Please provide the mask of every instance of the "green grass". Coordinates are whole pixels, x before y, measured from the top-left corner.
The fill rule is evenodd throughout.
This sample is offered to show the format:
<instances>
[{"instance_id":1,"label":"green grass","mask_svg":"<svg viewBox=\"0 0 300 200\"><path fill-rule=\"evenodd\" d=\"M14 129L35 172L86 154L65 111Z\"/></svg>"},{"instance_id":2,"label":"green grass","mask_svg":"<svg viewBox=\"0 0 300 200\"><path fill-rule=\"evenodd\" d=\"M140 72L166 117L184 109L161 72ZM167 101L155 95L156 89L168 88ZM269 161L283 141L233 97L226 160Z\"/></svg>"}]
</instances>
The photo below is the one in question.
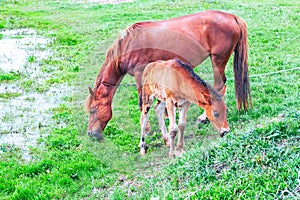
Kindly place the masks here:
<instances>
[{"instance_id":1,"label":"green grass","mask_svg":"<svg viewBox=\"0 0 300 200\"><path fill-rule=\"evenodd\" d=\"M52 39L49 48L53 52L50 57L40 61L33 56L28 58L28 62L39 62L40 69L47 75L43 81L37 82L11 73L1 74L1 82L16 82L29 91L45 92L50 87L66 83L74 89L71 95L66 94L60 105L51 110L53 125L44 129L45 135L39 139L39 146L30 148L30 153L33 158L30 162L22 159L21 150L4 144L0 149L0 195L2 199L148 199L156 197L160 199L295 199L300 198L300 130L299 126L300 102L299 43L300 28L299 21L299 3L295 1L284 2L277 0L265 1L152 1L146 0L113 5L91 4L75 4L68 1L32 1L0 1L0 27L8 29L31 28L37 30L39 34ZM224 138L220 138L210 124L196 126L195 121L202 111L193 104L189 110L186 134L186 155L181 158L171 159L167 158L168 149L164 147L156 118L153 109L150 110L151 132L146 138L149 148L146 157L140 157L138 147L140 131L138 102L136 88L124 85L119 87L113 101L113 116L104 133L105 140L101 142L94 141L86 135L88 114L83 112L84 100L88 94L88 86L93 86L96 76L105 57L105 52L121 30L138 21L166 19L209 9L223 10L237 15L246 21L248 28L249 57L251 89L254 107L245 113L237 113L232 79L233 71L230 61L225 72L228 78L226 102L229 109L228 120L232 131ZM201 77L210 82L213 78L210 60L199 65L195 70ZM122 84L134 84L134 78L127 76L123 79Z\"/></svg>"},{"instance_id":2,"label":"green grass","mask_svg":"<svg viewBox=\"0 0 300 200\"><path fill-rule=\"evenodd\" d=\"M243 198L252 199L256 198L269 199L295 195L299 195L299 168L300 164L299 149L299 125L297 121L299 118L299 114L291 113L287 113L283 121L272 122L263 127L251 130L242 134L230 134L225 139L219 140L215 146L209 149L201 149L202 144L197 144L195 148L185 157L174 162L166 169L166 173L162 174L158 174L155 178L148 180L144 180L144 186L138 191L144 191L136 194L137 198L148 198L154 195L159 196L163 199L175 198L208 199L212 197L219 199L228 199ZM143 188L152 188L152 191L146 192L148 190Z\"/></svg>"},{"instance_id":3,"label":"green grass","mask_svg":"<svg viewBox=\"0 0 300 200\"><path fill-rule=\"evenodd\" d=\"M34 55L30 55L28 58L28 62L31 63L35 62L36 61L36 57Z\"/></svg>"},{"instance_id":4,"label":"green grass","mask_svg":"<svg viewBox=\"0 0 300 200\"><path fill-rule=\"evenodd\" d=\"M19 72L9 71L11 72L5 73L0 71L0 83L3 82L8 82L16 80L19 80L21 76Z\"/></svg>"},{"instance_id":5,"label":"green grass","mask_svg":"<svg viewBox=\"0 0 300 200\"><path fill-rule=\"evenodd\" d=\"M15 92L5 92L7 93L2 93L0 94L0 98L5 99L13 98L21 96L22 94Z\"/></svg>"}]
</instances>

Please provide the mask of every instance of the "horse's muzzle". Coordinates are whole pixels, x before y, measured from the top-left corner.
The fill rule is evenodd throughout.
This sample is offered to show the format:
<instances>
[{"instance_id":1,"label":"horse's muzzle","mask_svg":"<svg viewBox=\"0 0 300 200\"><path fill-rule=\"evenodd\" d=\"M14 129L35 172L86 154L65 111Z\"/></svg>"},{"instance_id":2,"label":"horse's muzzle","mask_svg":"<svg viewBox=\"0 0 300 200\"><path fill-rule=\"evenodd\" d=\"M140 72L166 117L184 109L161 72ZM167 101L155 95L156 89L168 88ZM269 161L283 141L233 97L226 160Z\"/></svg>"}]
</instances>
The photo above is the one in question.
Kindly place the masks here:
<instances>
[{"instance_id":1,"label":"horse's muzzle","mask_svg":"<svg viewBox=\"0 0 300 200\"><path fill-rule=\"evenodd\" d=\"M103 136L100 132L96 131L89 131L88 134L88 136L94 138L99 141L102 140L103 140Z\"/></svg>"},{"instance_id":2,"label":"horse's muzzle","mask_svg":"<svg viewBox=\"0 0 300 200\"><path fill-rule=\"evenodd\" d=\"M226 134L230 132L230 131L229 127L228 129L224 128L222 128L219 130L219 134L221 138L222 137L226 135Z\"/></svg>"}]
</instances>

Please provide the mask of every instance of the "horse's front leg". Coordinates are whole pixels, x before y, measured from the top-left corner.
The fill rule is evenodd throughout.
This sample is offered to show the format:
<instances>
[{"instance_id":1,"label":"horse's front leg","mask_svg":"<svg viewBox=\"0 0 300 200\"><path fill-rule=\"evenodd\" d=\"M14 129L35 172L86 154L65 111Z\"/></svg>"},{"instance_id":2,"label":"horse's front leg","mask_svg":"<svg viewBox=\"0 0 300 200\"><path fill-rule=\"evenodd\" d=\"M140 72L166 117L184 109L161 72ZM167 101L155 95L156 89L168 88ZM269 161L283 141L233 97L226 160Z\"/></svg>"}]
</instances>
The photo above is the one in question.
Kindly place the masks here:
<instances>
[{"instance_id":1,"label":"horse's front leg","mask_svg":"<svg viewBox=\"0 0 300 200\"><path fill-rule=\"evenodd\" d=\"M160 128L163 138L164 141L167 147L170 147L170 136L167 131L165 124L164 115L166 107L165 103L159 101L155 107L155 109L159 124Z\"/></svg>"},{"instance_id":2,"label":"horse's front leg","mask_svg":"<svg viewBox=\"0 0 300 200\"><path fill-rule=\"evenodd\" d=\"M169 125L170 143L170 147L169 156L171 157L175 157L175 146L174 141L178 131L178 128L176 122L176 108L174 104L171 99L167 99L166 101L166 105L169 119Z\"/></svg>"},{"instance_id":3,"label":"horse's front leg","mask_svg":"<svg viewBox=\"0 0 300 200\"><path fill-rule=\"evenodd\" d=\"M140 149L140 152L141 156L145 155L146 151L146 147L145 136L148 132L148 130L147 125L149 124L148 113L149 110L151 106L151 103L146 103L148 104L143 104L140 120L141 130L141 136L139 145Z\"/></svg>"},{"instance_id":4,"label":"horse's front leg","mask_svg":"<svg viewBox=\"0 0 300 200\"><path fill-rule=\"evenodd\" d=\"M142 95L143 91L142 78L143 71L137 70L136 72L135 70L134 77L136 82L136 86L138 90L138 102L140 110L142 113L143 105L143 99ZM146 127L146 133L149 133L151 129L150 124L150 123L148 120Z\"/></svg>"},{"instance_id":5,"label":"horse's front leg","mask_svg":"<svg viewBox=\"0 0 300 200\"><path fill-rule=\"evenodd\" d=\"M144 90L142 94L142 101L143 99L142 110L140 119L141 131L141 137L139 146L140 148L140 153L142 156L145 155L146 151L146 147L145 136L146 135L148 131L147 124L149 124L148 115L148 113L150 109L153 102L154 98L153 96L149 95L150 91L149 87L146 86L142 88L144 89Z\"/></svg>"},{"instance_id":6,"label":"horse's front leg","mask_svg":"<svg viewBox=\"0 0 300 200\"><path fill-rule=\"evenodd\" d=\"M181 157L184 152L185 154L184 148L183 150L184 144L184 131L186 127L187 114L190 103L190 102L187 101L180 107L179 120L178 124L179 132L178 140L177 145L177 156Z\"/></svg>"},{"instance_id":7,"label":"horse's front leg","mask_svg":"<svg viewBox=\"0 0 300 200\"><path fill-rule=\"evenodd\" d=\"M139 145L140 151L141 156L145 155L146 151L146 147L145 136L147 132L146 131L146 126L148 122L148 113L146 113L142 111L140 119L141 129L141 136Z\"/></svg>"}]
</instances>

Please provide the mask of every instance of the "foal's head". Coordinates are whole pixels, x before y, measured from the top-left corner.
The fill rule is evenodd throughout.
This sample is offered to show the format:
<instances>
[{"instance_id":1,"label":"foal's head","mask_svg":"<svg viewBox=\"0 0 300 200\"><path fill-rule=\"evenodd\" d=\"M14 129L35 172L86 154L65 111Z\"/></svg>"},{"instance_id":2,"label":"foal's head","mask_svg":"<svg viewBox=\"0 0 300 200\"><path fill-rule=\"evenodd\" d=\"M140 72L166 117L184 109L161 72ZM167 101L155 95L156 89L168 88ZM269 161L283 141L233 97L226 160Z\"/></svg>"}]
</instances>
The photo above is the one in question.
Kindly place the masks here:
<instances>
[{"instance_id":1,"label":"foal's head","mask_svg":"<svg viewBox=\"0 0 300 200\"><path fill-rule=\"evenodd\" d=\"M209 105L204 106L204 109L206 113L207 117L211 122L215 128L219 131L220 136L222 137L227 133L228 133L230 129L228 124L226 114L227 116L227 107L223 99L226 89L225 85L224 87L219 93L219 95L215 94L211 94L211 101Z\"/></svg>"}]
</instances>

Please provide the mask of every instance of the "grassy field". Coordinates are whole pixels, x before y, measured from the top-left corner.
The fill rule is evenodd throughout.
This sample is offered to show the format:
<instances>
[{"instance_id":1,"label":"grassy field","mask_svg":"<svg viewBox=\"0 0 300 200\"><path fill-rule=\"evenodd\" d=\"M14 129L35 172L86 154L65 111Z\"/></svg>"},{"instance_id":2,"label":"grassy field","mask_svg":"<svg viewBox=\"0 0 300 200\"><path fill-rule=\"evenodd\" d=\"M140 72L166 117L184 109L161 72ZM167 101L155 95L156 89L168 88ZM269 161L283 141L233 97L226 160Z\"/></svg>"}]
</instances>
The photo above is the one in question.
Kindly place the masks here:
<instances>
[{"instance_id":1,"label":"grassy field","mask_svg":"<svg viewBox=\"0 0 300 200\"><path fill-rule=\"evenodd\" d=\"M0 145L0 199L170 199L300 199L300 94L300 55L299 51L300 19L300 3L294 0L290 1L271 0L267 3L261 0L257 1L178 1L146 0L110 5L79 3L70 1L0 0L0 29L9 29L30 28L36 30L40 36L51 38L49 48L53 52L50 57L39 62L39 66L46 75L42 82L37 83L22 74L0 72L0 83L10 83L15 81L28 91L45 92L51 87L59 87L66 83L70 88L69 94L64 95L57 107L50 110L52 114L52 125L43 128L37 146L30 146L31 161L22 160L22 149ZM238 113L235 108L232 62L228 63L226 74L228 78L226 102L229 109L228 120L232 131L224 138L220 138L210 124L196 126L195 121L202 111L194 105L190 107L186 135L186 155L181 158L171 159L167 157L168 148L164 147L156 118L152 109L150 119L152 126L151 134L145 138L150 147L145 157L140 157L138 147L140 131L138 102L136 88L130 85L135 82L132 77L126 75L113 100L113 116L104 133L105 140L101 142L94 141L86 135L88 116L83 110L83 105L88 93L87 88L93 85L108 48L117 37L119 31L138 21L167 19L209 9L221 10L235 14L245 20L248 26L250 80L253 103L253 108L244 113ZM208 60L195 69L199 75L211 83L212 77L211 64ZM34 62L34 56L28 60ZM0 98L16 98L13 96Z\"/></svg>"}]
</instances>

